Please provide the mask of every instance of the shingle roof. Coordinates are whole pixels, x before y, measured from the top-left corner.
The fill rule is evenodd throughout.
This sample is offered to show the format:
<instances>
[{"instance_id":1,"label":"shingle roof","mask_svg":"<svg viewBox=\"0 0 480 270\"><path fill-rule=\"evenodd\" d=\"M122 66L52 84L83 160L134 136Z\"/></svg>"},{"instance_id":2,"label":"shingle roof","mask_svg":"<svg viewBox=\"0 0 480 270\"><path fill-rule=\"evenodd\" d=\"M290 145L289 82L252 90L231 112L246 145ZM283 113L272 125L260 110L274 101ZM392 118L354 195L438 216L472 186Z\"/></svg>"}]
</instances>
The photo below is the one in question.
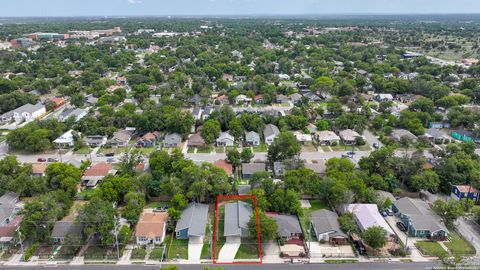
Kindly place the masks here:
<instances>
[{"instance_id":1,"label":"shingle roof","mask_svg":"<svg viewBox=\"0 0 480 270\"><path fill-rule=\"evenodd\" d=\"M106 176L112 169L113 168L111 164L103 162L92 166L84 172L83 176Z\"/></svg>"},{"instance_id":2,"label":"shingle roof","mask_svg":"<svg viewBox=\"0 0 480 270\"><path fill-rule=\"evenodd\" d=\"M208 210L209 206L207 204L191 203L183 210L180 220L177 223L175 230L175 232L188 228L188 236L205 236L205 231L207 223L208 217Z\"/></svg>"},{"instance_id":3,"label":"shingle roof","mask_svg":"<svg viewBox=\"0 0 480 270\"><path fill-rule=\"evenodd\" d=\"M276 126L272 124L267 124L264 129L263 132L265 137L268 137L272 135L278 135L280 132L277 126Z\"/></svg>"},{"instance_id":4,"label":"shingle roof","mask_svg":"<svg viewBox=\"0 0 480 270\"><path fill-rule=\"evenodd\" d=\"M225 216L224 227L224 236L242 236L242 229L248 229L248 222L250 219L250 217L253 212L252 208L249 204L241 201L234 202L225 204L225 213L224 218Z\"/></svg>"},{"instance_id":5,"label":"shingle roof","mask_svg":"<svg viewBox=\"0 0 480 270\"><path fill-rule=\"evenodd\" d=\"M245 174L252 174L256 172L266 171L265 170L265 164L263 163L242 163L242 173Z\"/></svg>"},{"instance_id":6,"label":"shingle roof","mask_svg":"<svg viewBox=\"0 0 480 270\"><path fill-rule=\"evenodd\" d=\"M227 175L230 176L233 174L233 168L232 164L230 164L224 160L218 160L214 162L213 165L214 166L223 170L224 170Z\"/></svg>"},{"instance_id":7,"label":"shingle roof","mask_svg":"<svg viewBox=\"0 0 480 270\"><path fill-rule=\"evenodd\" d=\"M441 230L448 232L448 230L442 222L441 224L441 218L431 210L427 203L421 200L405 197L398 200L393 203L398 210L403 214L409 217L413 225L416 230L428 230L433 233L434 232Z\"/></svg>"},{"instance_id":8,"label":"shingle roof","mask_svg":"<svg viewBox=\"0 0 480 270\"><path fill-rule=\"evenodd\" d=\"M278 235L282 237L289 237L293 234L301 234L302 230L298 219L297 216L292 215L280 214L273 214L271 213L267 215L271 217L276 220L276 222L278 226Z\"/></svg>"},{"instance_id":9,"label":"shingle roof","mask_svg":"<svg viewBox=\"0 0 480 270\"><path fill-rule=\"evenodd\" d=\"M52 238L62 238L68 236L66 235L75 236L81 236L82 229L81 225L72 221L57 221L55 224L51 234Z\"/></svg>"},{"instance_id":10,"label":"shingle roof","mask_svg":"<svg viewBox=\"0 0 480 270\"><path fill-rule=\"evenodd\" d=\"M149 212L145 212L141 214L141 215L136 227L135 234L136 237L143 236L152 239L158 236L162 236L163 234L165 225L168 219L168 215L166 212L154 213Z\"/></svg>"},{"instance_id":11,"label":"shingle roof","mask_svg":"<svg viewBox=\"0 0 480 270\"><path fill-rule=\"evenodd\" d=\"M321 234L329 232L332 232L332 235L338 236L342 236L347 237L347 236L340 228L338 220L338 215L334 212L324 209L319 210L311 212L311 222L317 234Z\"/></svg>"}]
</instances>

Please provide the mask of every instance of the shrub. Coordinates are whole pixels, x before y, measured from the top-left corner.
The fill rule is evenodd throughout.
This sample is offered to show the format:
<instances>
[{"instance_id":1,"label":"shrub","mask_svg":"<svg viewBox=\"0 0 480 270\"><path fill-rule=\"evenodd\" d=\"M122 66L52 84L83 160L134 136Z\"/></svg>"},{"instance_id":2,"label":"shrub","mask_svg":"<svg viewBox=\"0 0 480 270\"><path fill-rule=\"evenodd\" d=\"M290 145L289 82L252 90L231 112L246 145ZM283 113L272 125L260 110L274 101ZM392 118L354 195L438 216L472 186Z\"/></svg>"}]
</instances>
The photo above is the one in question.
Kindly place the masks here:
<instances>
[{"instance_id":1,"label":"shrub","mask_svg":"<svg viewBox=\"0 0 480 270\"><path fill-rule=\"evenodd\" d=\"M32 244L30 247L29 246L25 252L24 260L27 261L33 256L37 249L38 249L39 245L38 243L36 243Z\"/></svg>"}]
</instances>

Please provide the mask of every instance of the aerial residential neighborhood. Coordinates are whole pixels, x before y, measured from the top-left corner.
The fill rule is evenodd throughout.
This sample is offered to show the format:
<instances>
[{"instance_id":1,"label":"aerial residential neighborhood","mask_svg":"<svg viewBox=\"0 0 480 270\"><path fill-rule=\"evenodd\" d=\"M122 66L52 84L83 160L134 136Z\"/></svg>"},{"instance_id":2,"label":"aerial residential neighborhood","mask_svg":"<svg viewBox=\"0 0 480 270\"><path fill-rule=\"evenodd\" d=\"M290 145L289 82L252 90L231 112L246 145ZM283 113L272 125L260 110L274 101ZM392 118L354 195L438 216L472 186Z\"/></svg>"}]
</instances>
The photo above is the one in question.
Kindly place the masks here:
<instances>
[{"instance_id":1,"label":"aerial residential neighborhood","mask_svg":"<svg viewBox=\"0 0 480 270\"><path fill-rule=\"evenodd\" d=\"M165 1L164 6L150 0L111 0L108 9L102 0L91 5L73 0L71 6L59 0L33 2L20 0L30 5L0 4L0 269L55 267L62 269L150 268L163 269L476 269L480 263L480 61L480 6L470 1L468 10L448 0L426 0L418 14L396 15L409 5L393 0L398 6L367 0L362 4L348 0L349 5L331 4L344 12L360 15L295 15L327 12L332 6L315 1L281 1L199 0Z\"/></svg>"}]
</instances>

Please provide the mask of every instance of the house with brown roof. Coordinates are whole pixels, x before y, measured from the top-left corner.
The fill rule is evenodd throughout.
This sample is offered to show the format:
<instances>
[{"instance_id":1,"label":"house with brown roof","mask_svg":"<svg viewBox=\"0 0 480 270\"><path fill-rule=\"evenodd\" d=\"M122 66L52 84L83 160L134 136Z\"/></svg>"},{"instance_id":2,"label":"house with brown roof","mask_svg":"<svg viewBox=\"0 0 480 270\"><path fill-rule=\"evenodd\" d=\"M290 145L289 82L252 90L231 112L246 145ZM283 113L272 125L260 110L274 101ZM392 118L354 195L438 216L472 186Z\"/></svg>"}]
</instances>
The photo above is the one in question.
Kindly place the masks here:
<instances>
[{"instance_id":1,"label":"house with brown roof","mask_svg":"<svg viewBox=\"0 0 480 270\"><path fill-rule=\"evenodd\" d=\"M217 160L217 161L213 163L213 167L214 166L221 169L225 171L225 172L228 176L232 176L233 174L233 166L224 160Z\"/></svg>"},{"instance_id":2,"label":"house with brown roof","mask_svg":"<svg viewBox=\"0 0 480 270\"><path fill-rule=\"evenodd\" d=\"M82 181L82 185L87 187L88 188L93 188L97 186L98 182L100 182L103 178L109 174L114 174L117 172L113 168L111 164L104 162L103 162L92 166L85 171L81 179Z\"/></svg>"},{"instance_id":3,"label":"house with brown roof","mask_svg":"<svg viewBox=\"0 0 480 270\"><path fill-rule=\"evenodd\" d=\"M137 140L136 145L138 147L154 147L160 135L160 133L158 132L149 132L145 134Z\"/></svg>"},{"instance_id":4,"label":"house with brown roof","mask_svg":"<svg viewBox=\"0 0 480 270\"><path fill-rule=\"evenodd\" d=\"M48 165L48 164L33 163L32 165L31 163L32 169L31 177L32 176L45 176L45 171Z\"/></svg>"},{"instance_id":5,"label":"house with brown roof","mask_svg":"<svg viewBox=\"0 0 480 270\"><path fill-rule=\"evenodd\" d=\"M204 139L201 134L201 132L197 132L191 136L190 137L187 142L187 146L190 147L194 147L201 148L206 146L205 140Z\"/></svg>"},{"instance_id":6,"label":"house with brown roof","mask_svg":"<svg viewBox=\"0 0 480 270\"><path fill-rule=\"evenodd\" d=\"M163 242L165 235L166 231L166 227L168 219L168 215L167 212L143 212L136 226L135 231L136 243L139 245L159 245Z\"/></svg>"}]
</instances>

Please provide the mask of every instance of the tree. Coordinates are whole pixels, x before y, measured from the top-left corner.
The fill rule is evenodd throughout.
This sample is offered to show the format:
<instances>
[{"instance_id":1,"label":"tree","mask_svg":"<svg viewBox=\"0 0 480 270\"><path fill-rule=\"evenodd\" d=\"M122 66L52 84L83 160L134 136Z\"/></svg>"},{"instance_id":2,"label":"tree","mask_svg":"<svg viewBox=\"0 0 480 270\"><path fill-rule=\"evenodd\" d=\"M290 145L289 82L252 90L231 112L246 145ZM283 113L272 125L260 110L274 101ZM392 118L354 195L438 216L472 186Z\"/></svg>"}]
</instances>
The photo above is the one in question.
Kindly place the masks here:
<instances>
[{"instance_id":1,"label":"tree","mask_svg":"<svg viewBox=\"0 0 480 270\"><path fill-rule=\"evenodd\" d=\"M231 120L228 125L230 132L231 135L238 141L242 138L244 130L240 119L236 118L235 118Z\"/></svg>"},{"instance_id":2,"label":"tree","mask_svg":"<svg viewBox=\"0 0 480 270\"><path fill-rule=\"evenodd\" d=\"M121 174L124 174L132 176L135 175L135 171L138 164L139 165L142 161L143 163L143 158L139 150L138 149L134 149L134 150L127 152L126 151L120 159L119 170Z\"/></svg>"},{"instance_id":3,"label":"tree","mask_svg":"<svg viewBox=\"0 0 480 270\"><path fill-rule=\"evenodd\" d=\"M277 237L278 226L276 222L273 218L268 217L264 212L258 211L258 223L260 230L260 237L261 241L268 241L273 240ZM249 234L250 238L254 239L258 239L258 229L256 219L256 213L253 213L250 218L248 224Z\"/></svg>"},{"instance_id":4,"label":"tree","mask_svg":"<svg viewBox=\"0 0 480 270\"><path fill-rule=\"evenodd\" d=\"M268 150L268 158L269 162L273 164L273 162L278 161L282 161L288 159L293 158L299 155L301 148L293 133L289 132L281 132L278 136L270 146Z\"/></svg>"},{"instance_id":5,"label":"tree","mask_svg":"<svg viewBox=\"0 0 480 270\"><path fill-rule=\"evenodd\" d=\"M212 119L207 121L203 124L203 128L201 132L204 139L207 144L211 144L215 142L216 139L219 135L221 130L220 123L217 121Z\"/></svg>"},{"instance_id":6,"label":"tree","mask_svg":"<svg viewBox=\"0 0 480 270\"><path fill-rule=\"evenodd\" d=\"M386 240L385 239L387 235L387 233L382 227L378 226L374 226L369 228L363 233L363 238L366 244L374 249L378 249L382 247L386 244Z\"/></svg>"},{"instance_id":7,"label":"tree","mask_svg":"<svg viewBox=\"0 0 480 270\"><path fill-rule=\"evenodd\" d=\"M123 209L122 210L123 215L122 215L129 223L133 225L137 223L140 215L145 205L145 201L144 197L145 197L143 193L135 192L130 192L125 195L124 202L125 200L125 205Z\"/></svg>"},{"instance_id":8,"label":"tree","mask_svg":"<svg viewBox=\"0 0 480 270\"><path fill-rule=\"evenodd\" d=\"M241 161L244 163L248 163L254 158L254 154L251 148L247 147L248 148L244 148L241 154Z\"/></svg>"},{"instance_id":9,"label":"tree","mask_svg":"<svg viewBox=\"0 0 480 270\"><path fill-rule=\"evenodd\" d=\"M453 228L454 221L465 214L462 203L459 201L452 201L447 202L440 200L436 200L433 205L433 209L444 221L446 226L450 228Z\"/></svg>"},{"instance_id":10,"label":"tree","mask_svg":"<svg viewBox=\"0 0 480 270\"><path fill-rule=\"evenodd\" d=\"M182 210L188 205L188 201L187 200L183 194L175 194L170 202L172 207L181 211Z\"/></svg>"},{"instance_id":11,"label":"tree","mask_svg":"<svg viewBox=\"0 0 480 270\"><path fill-rule=\"evenodd\" d=\"M241 156L237 149L236 148L232 148L234 149L227 150L227 155L226 153L227 158L227 162L231 164L234 168L234 170L240 166L241 164Z\"/></svg>"},{"instance_id":12,"label":"tree","mask_svg":"<svg viewBox=\"0 0 480 270\"><path fill-rule=\"evenodd\" d=\"M51 190L61 189L68 193L73 197L76 193L77 189L77 185L80 181L81 175L81 171L72 165L70 164L56 162L51 164L46 168L45 173L49 187Z\"/></svg>"},{"instance_id":13,"label":"tree","mask_svg":"<svg viewBox=\"0 0 480 270\"><path fill-rule=\"evenodd\" d=\"M326 76L319 76L310 87L311 90L320 92L321 93L329 93L331 92L334 85L334 82L330 77Z\"/></svg>"},{"instance_id":14,"label":"tree","mask_svg":"<svg viewBox=\"0 0 480 270\"><path fill-rule=\"evenodd\" d=\"M437 192L439 188L440 183L440 179L438 175L435 171L431 170L426 170L420 175L415 175L410 178L408 182L409 187L414 191L418 191L422 189L428 190L433 192Z\"/></svg>"},{"instance_id":15,"label":"tree","mask_svg":"<svg viewBox=\"0 0 480 270\"><path fill-rule=\"evenodd\" d=\"M169 209L168 207L167 213L168 211L168 215L173 222L175 223L180 219L181 215L181 211L176 209L172 207L170 207Z\"/></svg>"},{"instance_id":16,"label":"tree","mask_svg":"<svg viewBox=\"0 0 480 270\"><path fill-rule=\"evenodd\" d=\"M353 233L357 234L361 232L360 231L355 219L354 215L351 213L346 213L342 215L338 218L341 230L347 234L351 234Z\"/></svg>"},{"instance_id":17,"label":"tree","mask_svg":"<svg viewBox=\"0 0 480 270\"><path fill-rule=\"evenodd\" d=\"M115 218L116 212L113 203L103 200L97 196L94 196L89 202L81 207L78 214L77 219L78 222L83 225L85 233L89 236L96 232L100 237L102 244L107 245L112 245L115 241L114 237L111 233L114 231L115 223Z\"/></svg>"}]
</instances>

